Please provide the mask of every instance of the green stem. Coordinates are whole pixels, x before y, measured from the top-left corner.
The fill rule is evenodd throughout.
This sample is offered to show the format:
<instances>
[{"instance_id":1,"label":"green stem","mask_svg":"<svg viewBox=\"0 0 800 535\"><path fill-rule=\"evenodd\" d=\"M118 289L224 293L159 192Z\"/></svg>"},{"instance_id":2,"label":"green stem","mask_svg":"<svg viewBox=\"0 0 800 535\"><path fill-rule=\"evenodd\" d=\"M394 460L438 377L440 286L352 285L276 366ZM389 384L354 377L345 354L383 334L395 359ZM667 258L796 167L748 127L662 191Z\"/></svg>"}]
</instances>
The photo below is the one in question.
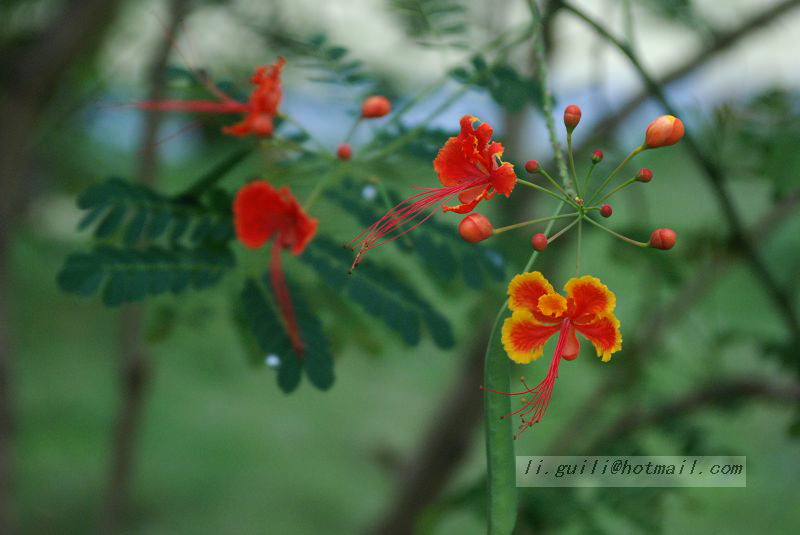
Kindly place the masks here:
<instances>
[{"instance_id":1,"label":"green stem","mask_svg":"<svg viewBox=\"0 0 800 535\"><path fill-rule=\"evenodd\" d=\"M573 152L572 145L572 132L568 130L567 135L567 151L571 177L577 189L578 180L575 168Z\"/></svg>"},{"instance_id":2,"label":"green stem","mask_svg":"<svg viewBox=\"0 0 800 535\"><path fill-rule=\"evenodd\" d=\"M291 124L296 128L302 133L308 137L322 152L327 152L328 148L312 135L303 125L293 118L287 115L283 114L277 115L282 119Z\"/></svg>"},{"instance_id":3,"label":"green stem","mask_svg":"<svg viewBox=\"0 0 800 535\"><path fill-rule=\"evenodd\" d=\"M620 190L638 180L634 177L621 184L612 190L601 199L597 202L600 204Z\"/></svg>"},{"instance_id":4,"label":"green stem","mask_svg":"<svg viewBox=\"0 0 800 535\"><path fill-rule=\"evenodd\" d=\"M649 243L640 242L627 237L616 232L610 229L588 217L584 217L583 219L603 230L611 235L628 243L636 246L641 248L645 248L649 247Z\"/></svg>"},{"instance_id":5,"label":"green stem","mask_svg":"<svg viewBox=\"0 0 800 535\"><path fill-rule=\"evenodd\" d=\"M455 92L420 121L420 125L395 140L387 145L383 146L379 151L370 156L369 160L376 160L382 158L407 144L417 137L426 128L430 121L450 107L468 91L469 87L463 86Z\"/></svg>"},{"instance_id":6,"label":"green stem","mask_svg":"<svg viewBox=\"0 0 800 535\"><path fill-rule=\"evenodd\" d=\"M352 125L344 139L343 143L348 143L354 134L356 130L362 121L362 117L360 114L354 121Z\"/></svg>"},{"instance_id":7,"label":"green stem","mask_svg":"<svg viewBox=\"0 0 800 535\"><path fill-rule=\"evenodd\" d=\"M526 226L549 221L557 219L572 217L579 215L577 211L573 213L563 214L530 220L494 229L494 234L498 234Z\"/></svg>"},{"instance_id":8,"label":"green stem","mask_svg":"<svg viewBox=\"0 0 800 535\"><path fill-rule=\"evenodd\" d=\"M572 196L568 194L562 186L558 184L558 182L553 179L545 170L540 168L539 171L547 180L567 198L571 200Z\"/></svg>"},{"instance_id":9,"label":"green stem","mask_svg":"<svg viewBox=\"0 0 800 535\"><path fill-rule=\"evenodd\" d=\"M548 131L550 141L561 179L565 189L573 194L569 197L576 196L575 185L569 177L567 172L566 165L557 134L552 109L553 99L549 84L549 77L543 32L542 31L542 16L534 0L527 0L533 23L538 30L536 35L534 51L538 67L540 84L542 89L542 109Z\"/></svg>"},{"instance_id":10,"label":"green stem","mask_svg":"<svg viewBox=\"0 0 800 535\"><path fill-rule=\"evenodd\" d=\"M510 397L487 392L484 399L485 409L487 470L489 505L489 515L488 534L493 535L510 535L516 522L517 506L516 474L512 424L511 418L504 417L512 412ZM504 350L501 339L502 324L509 313L506 299L498 313L490 337L486 352L484 375L484 388L498 392L510 392L510 381L511 361ZM533 252L522 272L529 271L538 256L538 252ZM565 203L561 201L553 215L558 216ZM548 235L556 220L552 219L544 233Z\"/></svg>"},{"instance_id":11,"label":"green stem","mask_svg":"<svg viewBox=\"0 0 800 535\"><path fill-rule=\"evenodd\" d=\"M518 183L537 190L547 194L561 201L565 201L568 199L565 197L563 197L557 193L529 181L522 179L517 178L517 183ZM570 199L567 202L574 207L577 207Z\"/></svg>"},{"instance_id":12,"label":"green stem","mask_svg":"<svg viewBox=\"0 0 800 535\"><path fill-rule=\"evenodd\" d=\"M325 177L319 180L312 190L305 202L303 204L303 211L308 213L313 206L327 187L328 187L339 178L345 174L345 169L350 166L341 163L336 170Z\"/></svg>"},{"instance_id":13,"label":"green stem","mask_svg":"<svg viewBox=\"0 0 800 535\"><path fill-rule=\"evenodd\" d=\"M577 224L579 223L581 217L577 217L576 219L552 236L548 236L548 245L550 244Z\"/></svg>"},{"instance_id":14,"label":"green stem","mask_svg":"<svg viewBox=\"0 0 800 535\"><path fill-rule=\"evenodd\" d=\"M192 185L182 193L176 196L179 198L197 198L208 189L250 155L258 145L254 143L248 146L241 148L234 152L202 176Z\"/></svg>"},{"instance_id":15,"label":"green stem","mask_svg":"<svg viewBox=\"0 0 800 535\"><path fill-rule=\"evenodd\" d=\"M580 273L581 254L582 240L582 217L578 219L577 251L576 262L576 278Z\"/></svg>"},{"instance_id":16,"label":"green stem","mask_svg":"<svg viewBox=\"0 0 800 535\"><path fill-rule=\"evenodd\" d=\"M592 204L597 197L602 194L603 191L608 184L622 169L630 160L641 152L647 149L646 145L643 144L632 151L612 172L604 181L600 188L597 189L590 200L587 204Z\"/></svg>"},{"instance_id":17,"label":"green stem","mask_svg":"<svg viewBox=\"0 0 800 535\"><path fill-rule=\"evenodd\" d=\"M589 181L592 174L597 164L593 162L589 169L585 177L583 187L581 193L581 198L585 198L588 188Z\"/></svg>"}]
</instances>

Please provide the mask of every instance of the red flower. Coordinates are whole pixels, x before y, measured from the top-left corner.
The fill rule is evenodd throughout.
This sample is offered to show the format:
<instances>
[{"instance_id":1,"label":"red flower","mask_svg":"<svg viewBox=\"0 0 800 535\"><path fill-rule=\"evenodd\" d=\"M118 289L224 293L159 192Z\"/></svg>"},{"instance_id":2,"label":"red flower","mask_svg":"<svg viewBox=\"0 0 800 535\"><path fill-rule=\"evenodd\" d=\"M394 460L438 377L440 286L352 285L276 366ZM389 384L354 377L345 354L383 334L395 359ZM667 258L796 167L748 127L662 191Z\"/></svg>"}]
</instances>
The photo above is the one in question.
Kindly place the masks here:
<instances>
[{"instance_id":1,"label":"red flower","mask_svg":"<svg viewBox=\"0 0 800 535\"><path fill-rule=\"evenodd\" d=\"M428 188L399 204L350 243L360 242L360 249L353 264L354 268L367 251L395 239L412 230L432 216L436 207L441 206L443 211L463 214L471 212L481 201L490 199L498 192L508 197L511 193L517 180L512 164L502 162L503 146L496 142L491 142L492 128L485 122L475 129L472 124L479 119L465 115L460 121L461 131L457 137L451 137L440 150L434 162L434 168L443 187L439 188ZM457 195L461 204L454 206L443 206L446 201Z\"/></svg>"},{"instance_id":2,"label":"red flower","mask_svg":"<svg viewBox=\"0 0 800 535\"><path fill-rule=\"evenodd\" d=\"M300 255L317 231L317 221L306 214L286 187L276 190L266 181L255 181L243 187L238 193L233 203L234 222L237 238L247 247L258 248L274 237L270 263L270 271L272 286L292 344L297 355L302 356L304 347L297 324L287 285L283 273L280 260L280 253L283 248L290 249L293 255Z\"/></svg>"},{"instance_id":3,"label":"red flower","mask_svg":"<svg viewBox=\"0 0 800 535\"><path fill-rule=\"evenodd\" d=\"M208 88L218 97L219 101L178 101L138 102L137 107L141 109L159 111L176 111L227 114L245 114L243 120L233 125L222 128L223 133L238 137L253 135L259 137L270 137L274 131L273 123L281 98L280 73L286 61L280 56L275 64L268 67L262 66L257 69L251 78L251 82L254 88L246 104L230 98L213 85Z\"/></svg>"},{"instance_id":4,"label":"red flower","mask_svg":"<svg viewBox=\"0 0 800 535\"><path fill-rule=\"evenodd\" d=\"M294 255L300 255L315 233L317 226L317 220L308 217L286 187L276 190L266 181L254 181L242 188L238 193L233 205L234 221L237 237L242 243L251 248L259 248L275 235L278 248L290 248Z\"/></svg>"},{"instance_id":5,"label":"red flower","mask_svg":"<svg viewBox=\"0 0 800 535\"><path fill-rule=\"evenodd\" d=\"M549 282L538 272L517 275L508 286L509 306L513 313L511 317L506 319L502 328L502 343L510 359L524 365L542 356L544 344L555 334L560 333L547 377L533 389L526 386L526 391L500 394L533 396L526 400L522 408L511 414L523 416L521 432L541 420L547 409L557 376L560 359L575 360L581 347L575 333L580 333L594 345L598 355L605 362L610 360L612 354L620 349L622 340L619 330L619 322L613 313L616 302L614 294L596 278L589 276L570 279L565 286L566 298L555 292Z\"/></svg>"}]
</instances>

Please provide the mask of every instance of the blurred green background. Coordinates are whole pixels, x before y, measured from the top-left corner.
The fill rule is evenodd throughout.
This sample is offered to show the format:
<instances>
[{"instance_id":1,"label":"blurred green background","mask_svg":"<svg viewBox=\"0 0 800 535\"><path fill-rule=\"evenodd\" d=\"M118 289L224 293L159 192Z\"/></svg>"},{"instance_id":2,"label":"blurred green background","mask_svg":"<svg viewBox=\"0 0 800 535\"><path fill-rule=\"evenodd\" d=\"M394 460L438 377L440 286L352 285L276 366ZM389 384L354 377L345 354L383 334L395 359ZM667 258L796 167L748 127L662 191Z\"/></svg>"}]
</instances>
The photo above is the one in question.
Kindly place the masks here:
<instances>
[{"instance_id":1,"label":"blurred green background","mask_svg":"<svg viewBox=\"0 0 800 535\"><path fill-rule=\"evenodd\" d=\"M397 271L451 321L457 344L443 352L426 336L416 348L359 309L341 314L312 271L293 259L285 264L315 304L334 348L336 384L324 393L305 382L290 396L277 389L274 370L249 357L230 318L230 297L240 290L241 274L231 274L213 289L150 300L144 306L142 333L151 367L133 451L130 490L117 531L124 533L396 533L381 523L402 507L398 496L436 436L458 462L442 470L441 492L412 510L414 533L485 533L483 436L480 421L480 378L460 385L504 296L506 282L525 264L530 233L521 230L491 240L504 257L505 281L490 281L480 290L434 276L419 258L389 246L371 253L374 260ZM564 364L547 417L516 442L519 455L564 454L747 455L747 489L521 489L518 533L796 533L798 528L800 356L784 317L729 235L717 194L684 144L645 154L633 164L654 170L654 182L633 187L616 197L610 227L643 240L656 227L674 228L680 240L672 252L634 250L600 232L584 232L582 271L597 276L615 292L625 346L607 365L585 349L578 361ZM89 236L74 229L81 216L74 199L86 186L110 176L133 177L139 159L141 118L127 103L148 98L147 66L168 32L170 1L87 2L8 0L0 8L0 90L4 139L1 302L3 395L11 418L10 447L0 451L10 470L4 502L8 529L24 533L84 533L96 530L103 516L115 424L121 407L120 311L61 292L54 281L67 253L89 247ZM243 87L252 68L286 54L283 110L301 123L333 152L365 94L381 91L398 107L439 79L448 79L404 118L412 127L460 86L457 68L472 69L484 43L523 28L529 19L525 2L428 2L369 0L324 3L306 0L293 2L199 1L186 3L180 31L167 41L175 69L204 68L217 80L233 80ZM656 0L579 2L630 43L658 77L697 57L697 64L664 86L702 149L722 171L725 185L756 249L789 304L798 307L800 105L794 43L800 18L794 2ZM596 147L606 152L606 173L636 144L661 107L650 98L630 104L642 85L619 53L553 2L546 2L550 66L557 113L569 102L581 105L585 119L577 131L579 177ZM501 58L507 70L472 88L428 125L433 139L455 133L459 116L470 112L491 123L513 162L551 159L541 115L529 94L537 92L530 41L522 41ZM162 158L156 190L178 192L235 148L236 143L217 134L225 119L215 118L157 146ZM38 75L19 62L47 42L59 25L69 26L82 8L97 16L87 38L52 76L54 83L26 102L19 90ZM403 150L385 162L359 169L358 151L384 123L361 129L354 141L354 180L376 173L400 195L435 181L425 150ZM320 83L318 58L297 45L320 33L363 63L364 83ZM253 175L271 178L305 197L320 177L283 173L267 153L250 158L222 183L232 191ZM551 213L551 199L518 190L510 201L500 197L482 209L498 226ZM558 288L573 274L575 243L573 236L547 250L539 267ZM326 234L344 243L363 228L331 202L322 202L314 212ZM615 436L613 425L635 410L662 415ZM244 272L264 270L267 253L236 250ZM162 139L192 121L178 115L163 118ZM530 380L544 373L544 360L515 370ZM180 75L167 80L171 91L184 92ZM465 415L448 406L463 398ZM32 115L15 113L30 104Z\"/></svg>"}]
</instances>

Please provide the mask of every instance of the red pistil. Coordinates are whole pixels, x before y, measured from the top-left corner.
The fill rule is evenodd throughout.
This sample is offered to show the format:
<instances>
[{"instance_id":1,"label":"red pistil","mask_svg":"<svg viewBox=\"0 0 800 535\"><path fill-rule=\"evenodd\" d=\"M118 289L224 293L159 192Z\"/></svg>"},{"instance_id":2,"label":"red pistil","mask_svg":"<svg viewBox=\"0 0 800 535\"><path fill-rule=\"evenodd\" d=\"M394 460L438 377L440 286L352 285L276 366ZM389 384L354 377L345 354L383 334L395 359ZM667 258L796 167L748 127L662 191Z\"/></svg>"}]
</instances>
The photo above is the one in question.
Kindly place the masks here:
<instances>
[{"instance_id":1,"label":"red pistil","mask_svg":"<svg viewBox=\"0 0 800 535\"><path fill-rule=\"evenodd\" d=\"M526 390L512 393L487 390L494 393L509 396L522 396L533 395L532 399L525 400L521 408L503 417L503 419L519 415L522 420L518 433L513 436L516 440L520 434L541 420L547 410L553 391L555 382L558 376L558 368L569 338L571 323L570 319L564 319L561 323L557 345L546 377L535 388L530 388L523 377L521 381Z\"/></svg>"},{"instance_id":2,"label":"red pistil","mask_svg":"<svg viewBox=\"0 0 800 535\"><path fill-rule=\"evenodd\" d=\"M288 332L291 343L298 357L302 357L304 350L304 345L301 338L300 333L286 281L282 271L281 260L281 246L277 242L273 243L270 262L270 274L272 286Z\"/></svg>"},{"instance_id":3,"label":"red pistil","mask_svg":"<svg viewBox=\"0 0 800 535\"><path fill-rule=\"evenodd\" d=\"M361 243L359 250L351 267L351 271L357 267L366 252L394 240L416 228L434 215L436 207L443 205L450 198L472 188L490 185L490 179L488 175L471 181L467 181L451 186L439 188L426 188L420 193L401 202L358 236L345 245L354 249L356 241Z\"/></svg>"}]
</instances>

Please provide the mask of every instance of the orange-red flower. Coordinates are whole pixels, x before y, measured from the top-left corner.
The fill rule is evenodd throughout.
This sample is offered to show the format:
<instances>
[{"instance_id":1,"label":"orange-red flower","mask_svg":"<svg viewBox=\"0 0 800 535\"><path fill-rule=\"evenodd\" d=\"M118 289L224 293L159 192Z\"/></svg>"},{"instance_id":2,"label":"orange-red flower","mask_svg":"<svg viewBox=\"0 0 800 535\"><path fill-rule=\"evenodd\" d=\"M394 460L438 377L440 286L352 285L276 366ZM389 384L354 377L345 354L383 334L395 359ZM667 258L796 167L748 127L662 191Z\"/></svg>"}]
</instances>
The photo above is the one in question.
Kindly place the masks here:
<instances>
[{"instance_id":1,"label":"orange-red flower","mask_svg":"<svg viewBox=\"0 0 800 535\"><path fill-rule=\"evenodd\" d=\"M266 181L255 181L243 187L238 193L233 203L234 222L237 238L249 248L258 248L274 237L270 262L270 274L272 286L293 347L298 356L302 356L304 348L288 289L282 269L280 251L285 248L290 249L293 255L300 255L316 232L317 222L306 214L286 187L276 190Z\"/></svg>"},{"instance_id":2,"label":"orange-red flower","mask_svg":"<svg viewBox=\"0 0 800 535\"><path fill-rule=\"evenodd\" d=\"M359 251L353 264L354 268L367 251L395 239L412 230L432 216L436 208L441 206L443 211L463 214L471 212L481 201L491 199L497 192L509 197L517 180L512 164L502 162L503 146L499 143L491 141L492 128L485 122L476 129L472 126L479 119L465 115L460 121L461 132L458 136L450 138L440 150L433 164L442 188L427 188L420 193L400 203L350 243L360 242ZM460 202L458 206L444 206L445 202L457 195Z\"/></svg>"},{"instance_id":3,"label":"orange-red flower","mask_svg":"<svg viewBox=\"0 0 800 535\"><path fill-rule=\"evenodd\" d=\"M200 100L186 101L173 101L143 102L137 103L137 107L141 109L159 111L176 111L227 114L245 114L244 118L240 122L230 126L223 127L223 133L238 137L253 135L259 137L270 137L273 133L274 128L273 123L282 95L280 83L280 74L285 62L284 58L279 57L275 64L268 67L262 66L257 69L251 78L251 83L254 87L247 103L240 102L226 95L216 86L210 85L209 89L218 97L219 101L204 101Z\"/></svg>"},{"instance_id":4,"label":"orange-red flower","mask_svg":"<svg viewBox=\"0 0 800 535\"><path fill-rule=\"evenodd\" d=\"M502 328L502 343L510 359L518 363L525 364L542 356L544 344L555 334L560 333L547 377L533 389L526 386L526 391L513 393L508 395L532 395L525 402L522 408L512 414L522 416L523 422L520 429L524 430L540 420L546 411L553 389L561 359L574 360L578 355L580 347L576 332L590 341L604 362L610 360L612 354L621 348L621 338L618 321L613 312L616 301L614 294L595 277L587 276L570 279L565 286L566 297L558 294L539 271L515 276L508 287L509 301L512 316L506 319Z\"/></svg>"},{"instance_id":5,"label":"orange-red flower","mask_svg":"<svg viewBox=\"0 0 800 535\"><path fill-rule=\"evenodd\" d=\"M251 248L259 248L276 235L276 245L280 248L289 248L294 255L300 255L314 235L317 227L317 221L307 216L287 187L276 190L267 182L262 180L249 183L238 192L233 205L235 231L238 238L242 243Z\"/></svg>"}]
</instances>

